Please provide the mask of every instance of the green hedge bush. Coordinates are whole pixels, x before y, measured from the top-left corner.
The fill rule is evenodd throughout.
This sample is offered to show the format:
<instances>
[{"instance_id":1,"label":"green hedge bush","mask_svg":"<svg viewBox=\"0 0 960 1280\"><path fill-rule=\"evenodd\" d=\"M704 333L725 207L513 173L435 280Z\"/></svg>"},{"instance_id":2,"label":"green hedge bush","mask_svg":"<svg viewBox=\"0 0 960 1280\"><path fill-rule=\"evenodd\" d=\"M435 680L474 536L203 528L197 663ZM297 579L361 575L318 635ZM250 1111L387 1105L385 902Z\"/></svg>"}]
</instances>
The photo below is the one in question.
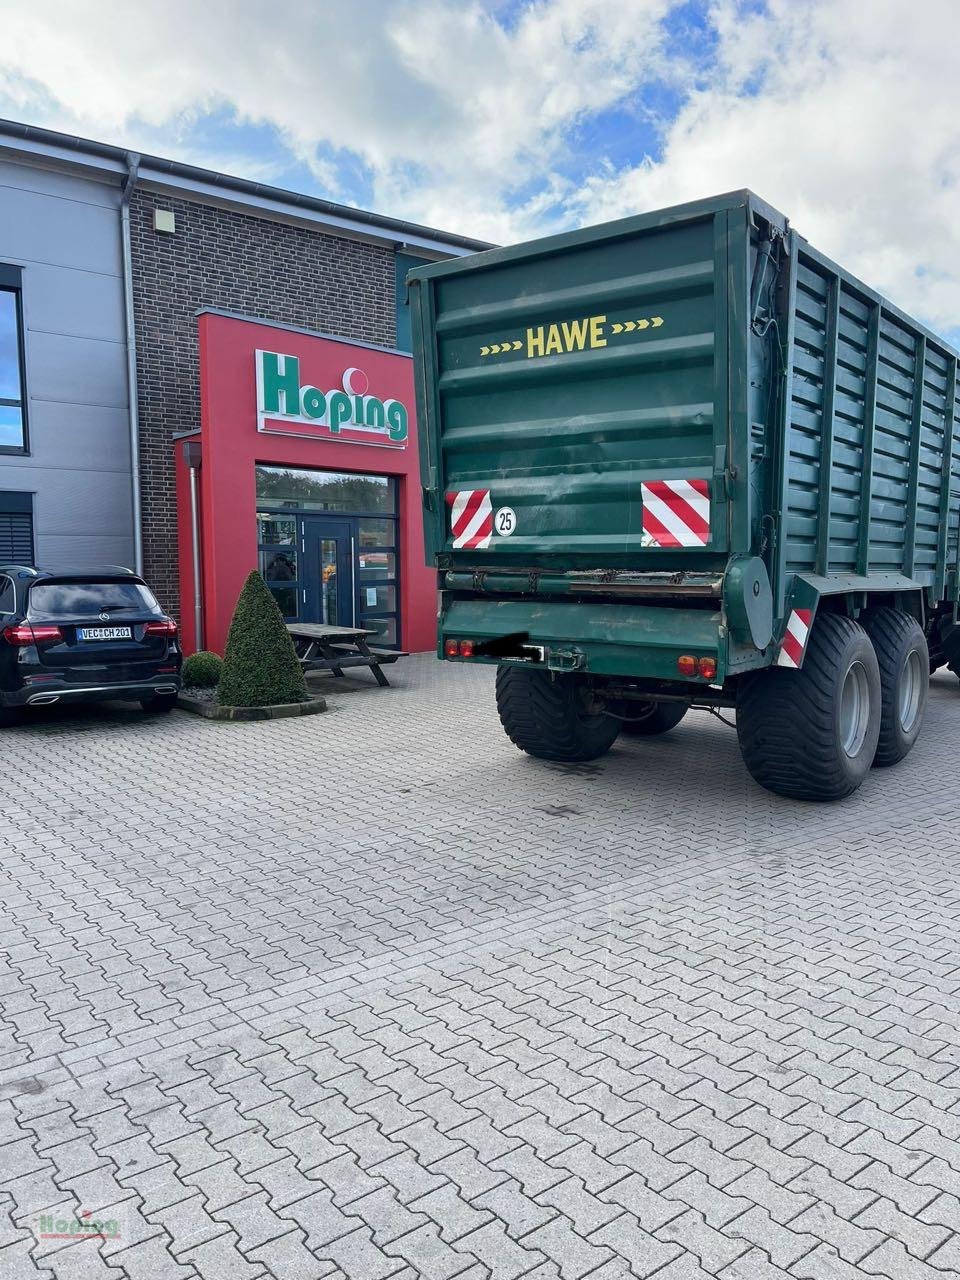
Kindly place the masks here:
<instances>
[{"instance_id":1,"label":"green hedge bush","mask_svg":"<svg viewBox=\"0 0 960 1280\"><path fill-rule=\"evenodd\" d=\"M239 596L229 631L218 689L218 700L222 706L266 706L307 700L308 696L301 667L277 603L258 571L251 571Z\"/></svg>"},{"instance_id":2,"label":"green hedge bush","mask_svg":"<svg viewBox=\"0 0 960 1280\"><path fill-rule=\"evenodd\" d=\"M182 671L182 678L184 687L206 689L217 687L220 678L223 664L223 660L216 653L209 651L199 651L184 660Z\"/></svg>"}]
</instances>

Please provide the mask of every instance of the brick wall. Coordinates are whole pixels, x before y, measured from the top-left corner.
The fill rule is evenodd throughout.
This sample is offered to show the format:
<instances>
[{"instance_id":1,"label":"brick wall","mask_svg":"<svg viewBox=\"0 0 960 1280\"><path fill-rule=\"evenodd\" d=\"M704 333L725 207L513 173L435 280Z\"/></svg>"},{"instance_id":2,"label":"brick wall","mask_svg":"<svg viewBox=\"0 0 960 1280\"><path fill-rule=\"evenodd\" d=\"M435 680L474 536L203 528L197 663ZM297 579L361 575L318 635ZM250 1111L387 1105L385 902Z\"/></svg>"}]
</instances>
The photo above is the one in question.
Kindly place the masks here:
<instances>
[{"instance_id":1,"label":"brick wall","mask_svg":"<svg viewBox=\"0 0 960 1280\"><path fill-rule=\"evenodd\" d=\"M322 331L331 335L390 345L395 343L395 271L393 250L147 191L135 191L130 210L137 342L140 463L145 575L165 608L177 615L179 607L172 435L200 426L197 311L206 306ZM154 208L173 209L177 231L171 235L153 230Z\"/></svg>"}]
</instances>

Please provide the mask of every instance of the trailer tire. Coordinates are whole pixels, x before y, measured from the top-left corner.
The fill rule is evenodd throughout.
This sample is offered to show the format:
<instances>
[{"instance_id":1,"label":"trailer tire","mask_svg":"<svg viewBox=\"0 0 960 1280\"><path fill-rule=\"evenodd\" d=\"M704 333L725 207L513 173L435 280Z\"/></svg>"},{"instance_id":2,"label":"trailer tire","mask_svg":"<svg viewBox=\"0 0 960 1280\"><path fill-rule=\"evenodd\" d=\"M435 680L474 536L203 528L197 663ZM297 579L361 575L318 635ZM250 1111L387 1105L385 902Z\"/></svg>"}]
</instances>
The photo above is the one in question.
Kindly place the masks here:
<instances>
[{"instance_id":1,"label":"trailer tire","mask_svg":"<svg viewBox=\"0 0 960 1280\"><path fill-rule=\"evenodd\" d=\"M607 753L620 733L620 721L590 706L587 687L583 678L572 675L554 677L549 672L505 665L498 666L496 681L496 700L500 720L509 738L521 751L541 759L559 761L590 761Z\"/></svg>"},{"instance_id":2,"label":"trailer tire","mask_svg":"<svg viewBox=\"0 0 960 1280\"><path fill-rule=\"evenodd\" d=\"M753 778L766 789L789 798L817 801L840 800L861 785L875 757L881 722L881 696L880 673L876 653L864 628L847 617L823 613L815 621L801 670L771 667L744 678L737 693L737 733L744 761Z\"/></svg>"},{"instance_id":3,"label":"trailer tire","mask_svg":"<svg viewBox=\"0 0 960 1280\"><path fill-rule=\"evenodd\" d=\"M881 722L877 748L873 763L875 767L887 767L900 761L909 753L920 733L928 698L930 661L927 642L920 624L912 615L889 607L868 610L862 618L863 625L873 644L879 664L881 691Z\"/></svg>"},{"instance_id":4,"label":"trailer tire","mask_svg":"<svg viewBox=\"0 0 960 1280\"><path fill-rule=\"evenodd\" d=\"M617 704L618 714L634 717L620 721L620 734L632 737L658 736L676 727L686 714L689 708L687 704L682 702L643 702L625 701Z\"/></svg>"}]
</instances>

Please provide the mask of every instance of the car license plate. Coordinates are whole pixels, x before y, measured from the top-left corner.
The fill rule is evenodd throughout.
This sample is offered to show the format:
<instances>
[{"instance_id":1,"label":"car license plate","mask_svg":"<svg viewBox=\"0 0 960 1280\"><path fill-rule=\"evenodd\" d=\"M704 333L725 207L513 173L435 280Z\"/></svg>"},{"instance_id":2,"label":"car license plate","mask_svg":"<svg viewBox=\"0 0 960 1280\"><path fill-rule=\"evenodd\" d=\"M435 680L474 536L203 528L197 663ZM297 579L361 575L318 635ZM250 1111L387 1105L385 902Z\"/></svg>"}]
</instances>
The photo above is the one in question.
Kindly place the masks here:
<instances>
[{"instance_id":1,"label":"car license plate","mask_svg":"<svg viewBox=\"0 0 960 1280\"><path fill-rule=\"evenodd\" d=\"M128 626L115 626L111 627L82 627L77 630L81 641L105 641L127 639L132 638L132 629Z\"/></svg>"}]
</instances>

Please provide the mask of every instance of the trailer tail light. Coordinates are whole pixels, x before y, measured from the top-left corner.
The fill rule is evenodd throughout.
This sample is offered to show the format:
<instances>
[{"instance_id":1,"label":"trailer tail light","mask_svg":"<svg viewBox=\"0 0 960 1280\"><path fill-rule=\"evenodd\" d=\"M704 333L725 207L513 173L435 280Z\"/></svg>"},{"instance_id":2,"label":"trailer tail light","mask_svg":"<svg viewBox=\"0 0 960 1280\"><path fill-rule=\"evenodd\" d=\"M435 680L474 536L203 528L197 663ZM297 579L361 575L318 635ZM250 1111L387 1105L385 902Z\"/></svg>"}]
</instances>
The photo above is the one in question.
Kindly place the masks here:
<instances>
[{"instance_id":1,"label":"trailer tail light","mask_svg":"<svg viewBox=\"0 0 960 1280\"><path fill-rule=\"evenodd\" d=\"M677 664L678 670L681 675L688 676L695 676L698 671L698 663L697 658L691 655L683 655L678 657Z\"/></svg>"},{"instance_id":2,"label":"trailer tail light","mask_svg":"<svg viewBox=\"0 0 960 1280\"><path fill-rule=\"evenodd\" d=\"M24 646L36 643L50 643L59 642L63 640L62 632L59 626L49 624L33 625L26 623L20 623L7 626L3 631L3 637L11 644L15 646Z\"/></svg>"},{"instance_id":3,"label":"trailer tail light","mask_svg":"<svg viewBox=\"0 0 960 1280\"><path fill-rule=\"evenodd\" d=\"M164 619L156 621L150 621L146 623L144 630L144 635L157 635L171 637L177 636L177 623L171 619Z\"/></svg>"},{"instance_id":4,"label":"trailer tail light","mask_svg":"<svg viewBox=\"0 0 960 1280\"><path fill-rule=\"evenodd\" d=\"M716 659L712 657L701 657L698 661L698 669L701 676L709 680L713 680L716 676L717 672L717 666Z\"/></svg>"},{"instance_id":5,"label":"trailer tail light","mask_svg":"<svg viewBox=\"0 0 960 1280\"><path fill-rule=\"evenodd\" d=\"M469 639L463 640L447 639L444 644L444 653L446 657L451 658L461 657L462 658L472 658L475 653L475 642Z\"/></svg>"}]
</instances>

